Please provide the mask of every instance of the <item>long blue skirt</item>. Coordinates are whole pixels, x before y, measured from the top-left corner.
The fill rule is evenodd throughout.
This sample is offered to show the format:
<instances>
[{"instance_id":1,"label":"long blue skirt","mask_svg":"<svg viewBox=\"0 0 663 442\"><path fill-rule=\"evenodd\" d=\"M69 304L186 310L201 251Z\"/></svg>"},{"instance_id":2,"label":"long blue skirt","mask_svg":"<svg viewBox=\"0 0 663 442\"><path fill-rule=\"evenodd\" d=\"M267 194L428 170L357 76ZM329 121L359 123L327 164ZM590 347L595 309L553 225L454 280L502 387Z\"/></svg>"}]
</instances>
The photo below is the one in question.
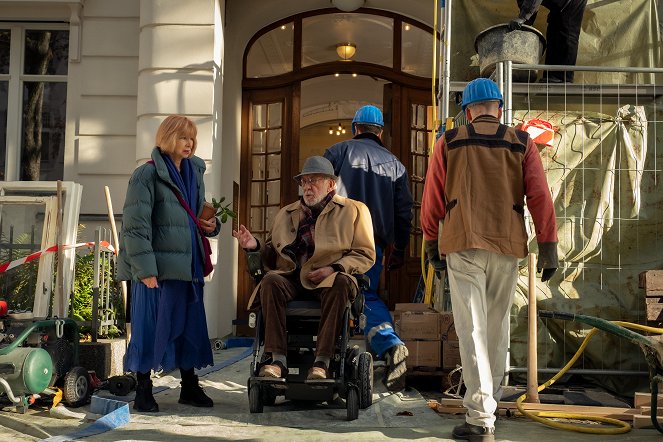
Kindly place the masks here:
<instances>
[{"instance_id":1,"label":"long blue skirt","mask_svg":"<svg viewBox=\"0 0 663 442\"><path fill-rule=\"evenodd\" d=\"M131 316L132 334L125 358L125 370L131 372L147 372L161 369L168 371L177 368L187 370L191 368L202 368L213 364L213 356L208 334L203 299L203 284L176 280L159 281L159 288L149 289L141 282L132 282Z\"/></svg>"}]
</instances>

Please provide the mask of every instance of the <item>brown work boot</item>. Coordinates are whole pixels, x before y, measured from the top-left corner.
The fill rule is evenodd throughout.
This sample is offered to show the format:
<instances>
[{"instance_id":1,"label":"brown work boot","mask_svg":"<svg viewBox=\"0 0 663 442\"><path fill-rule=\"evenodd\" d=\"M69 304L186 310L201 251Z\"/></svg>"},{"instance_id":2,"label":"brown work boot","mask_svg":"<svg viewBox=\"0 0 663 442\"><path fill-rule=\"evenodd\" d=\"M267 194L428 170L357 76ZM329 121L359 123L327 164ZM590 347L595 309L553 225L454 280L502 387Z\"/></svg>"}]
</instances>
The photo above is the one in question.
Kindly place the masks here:
<instances>
[{"instance_id":1,"label":"brown work boot","mask_svg":"<svg viewBox=\"0 0 663 442\"><path fill-rule=\"evenodd\" d=\"M494 442L495 440L493 427L485 427L473 425L466 422L461 425L455 426L452 433L453 439L467 440L471 442Z\"/></svg>"},{"instance_id":2,"label":"brown work boot","mask_svg":"<svg viewBox=\"0 0 663 442\"><path fill-rule=\"evenodd\" d=\"M307 380L322 380L327 378L327 372L326 365L323 361L318 361L313 364L308 373Z\"/></svg>"},{"instance_id":3,"label":"brown work boot","mask_svg":"<svg viewBox=\"0 0 663 442\"><path fill-rule=\"evenodd\" d=\"M259 377L279 378L283 378L287 377L288 370L280 361L276 361L271 364L262 366L259 372Z\"/></svg>"},{"instance_id":4,"label":"brown work boot","mask_svg":"<svg viewBox=\"0 0 663 442\"><path fill-rule=\"evenodd\" d=\"M408 356L408 352L407 347L403 344L398 344L389 349L385 357L387 364L387 369L384 381L387 388L391 391L399 391L405 389L405 379L407 371L406 360Z\"/></svg>"}]
</instances>

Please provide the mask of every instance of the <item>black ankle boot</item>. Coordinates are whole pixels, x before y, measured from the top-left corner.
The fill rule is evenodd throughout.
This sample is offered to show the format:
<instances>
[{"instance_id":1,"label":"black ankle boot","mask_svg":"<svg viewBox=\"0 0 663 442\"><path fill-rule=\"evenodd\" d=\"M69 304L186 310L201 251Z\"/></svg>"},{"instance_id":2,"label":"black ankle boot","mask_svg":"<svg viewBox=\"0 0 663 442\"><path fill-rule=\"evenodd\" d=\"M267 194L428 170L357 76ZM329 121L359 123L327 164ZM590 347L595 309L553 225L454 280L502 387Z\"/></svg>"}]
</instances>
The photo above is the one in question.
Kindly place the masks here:
<instances>
[{"instance_id":1,"label":"black ankle boot","mask_svg":"<svg viewBox=\"0 0 663 442\"><path fill-rule=\"evenodd\" d=\"M159 412L159 407L154 398L152 391L153 385L148 373L147 379L139 377L136 387L136 394L133 407L135 411L144 412Z\"/></svg>"},{"instance_id":2,"label":"black ankle boot","mask_svg":"<svg viewBox=\"0 0 663 442\"><path fill-rule=\"evenodd\" d=\"M188 370L180 370L182 376L180 397L178 402L182 404L186 404L198 407L213 407L213 402L210 397L208 397L200 386L198 380L198 376L194 374L193 369Z\"/></svg>"}]
</instances>

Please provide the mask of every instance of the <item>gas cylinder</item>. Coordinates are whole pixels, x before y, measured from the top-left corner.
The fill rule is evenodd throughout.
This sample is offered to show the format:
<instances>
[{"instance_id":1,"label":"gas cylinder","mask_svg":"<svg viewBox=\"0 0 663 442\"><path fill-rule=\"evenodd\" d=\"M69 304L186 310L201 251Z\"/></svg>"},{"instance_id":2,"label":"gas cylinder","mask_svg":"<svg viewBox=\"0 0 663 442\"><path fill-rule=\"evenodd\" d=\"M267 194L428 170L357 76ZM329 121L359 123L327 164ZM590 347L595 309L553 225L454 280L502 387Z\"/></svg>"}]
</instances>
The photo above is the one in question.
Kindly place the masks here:
<instances>
[{"instance_id":1,"label":"gas cylinder","mask_svg":"<svg viewBox=\"0 0 663 442\"><path fill-rule=\"evenodd\" d=\"M15 396L39 393L43 392L49 385L52 377L53 365L51 357L43 348L19 347L12 350L7 354L0 355L0 376L7 381Z\"/></svg>"}]
</instances>

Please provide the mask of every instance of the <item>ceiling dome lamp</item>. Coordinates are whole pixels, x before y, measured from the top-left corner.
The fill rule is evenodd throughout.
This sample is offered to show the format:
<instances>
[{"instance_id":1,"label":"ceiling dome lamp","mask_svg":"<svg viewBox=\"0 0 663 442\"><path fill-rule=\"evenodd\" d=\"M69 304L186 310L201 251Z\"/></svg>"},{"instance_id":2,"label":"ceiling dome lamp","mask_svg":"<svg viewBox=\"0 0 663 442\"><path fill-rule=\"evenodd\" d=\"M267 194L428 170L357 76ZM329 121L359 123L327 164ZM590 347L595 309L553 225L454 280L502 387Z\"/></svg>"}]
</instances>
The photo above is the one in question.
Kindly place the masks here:
<instances>
[{"instance_id":1,"label":"ceiling dome lamp","mask_svg":"<svg viewBox=\"0 0 663 442\"><path fill-rule=\"evenodd\" d=\"M352 43L341 43L336 46L336 51L338 55L342 61L350 61L353 56L355 55L356 51L356 45Z\"/></svg>"},{"instance_id":2,"label":"ceiling dome lamp","mask_svg":"<svg viewBox=\"0 0 663 442\"><path fill-rule=\"evenodd\" d=\"M345 12L350 12L358 9L365 4L365 0L330 0L331 4L338 9Z\"/></svg>"}]
</instances>

